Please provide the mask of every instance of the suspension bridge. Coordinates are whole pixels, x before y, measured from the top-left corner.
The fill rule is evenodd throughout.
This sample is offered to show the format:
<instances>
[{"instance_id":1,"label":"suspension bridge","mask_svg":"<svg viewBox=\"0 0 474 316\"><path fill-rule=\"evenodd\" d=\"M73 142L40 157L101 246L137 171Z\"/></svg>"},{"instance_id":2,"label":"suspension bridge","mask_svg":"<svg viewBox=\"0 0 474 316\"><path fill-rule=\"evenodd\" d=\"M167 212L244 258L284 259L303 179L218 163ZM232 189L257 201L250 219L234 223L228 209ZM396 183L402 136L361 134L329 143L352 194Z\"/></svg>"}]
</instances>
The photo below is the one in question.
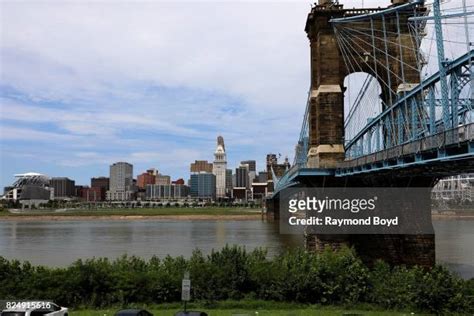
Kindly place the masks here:
<instances>
[{"instance_id":1,"label":"suspension bridge","mask_svg":"<svg viewBox=\"0 0 474 316\"><path fill-rule=\"evenodd\" d=\"M473 77L474 45L469 38L474 20L474 5L468 5L464 0L458 5L447 6L438 0L428 3L422 0L392 0L392 4L386 8L367 8L345 9L342 4L329 0L320 0L308 15L305 30L310 41L311 63L311 82L300 134L295 149L295 157L292 167L279 177L273 174L274 191L267 203L267 214L278 219L280 193L289 187L432 187L443 177L474 171L474 124L473 117L474 84ZM319 250L327 246L338 247L342 244L353 246L367 258L380 258L396 263L430 265L434 264L434 234L426 235L366 236L306 235L306 247L311 250Z\"/></svg>"}]
</instances>

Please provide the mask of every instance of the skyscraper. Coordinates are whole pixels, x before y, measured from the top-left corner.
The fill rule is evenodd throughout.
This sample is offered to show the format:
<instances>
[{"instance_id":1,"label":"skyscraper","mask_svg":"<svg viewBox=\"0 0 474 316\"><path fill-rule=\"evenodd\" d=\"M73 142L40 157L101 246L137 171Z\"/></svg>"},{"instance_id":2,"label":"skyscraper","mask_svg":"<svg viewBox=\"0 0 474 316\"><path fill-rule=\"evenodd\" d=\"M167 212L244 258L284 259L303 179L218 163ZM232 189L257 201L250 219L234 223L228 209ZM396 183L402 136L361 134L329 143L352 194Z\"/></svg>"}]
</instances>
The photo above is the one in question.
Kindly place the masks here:
<instances>
[{"instance_id":1,"label":"skyscraper","mask_svg":"<svg viewBox=\"0 0 474 316\"><path fill-rule=\"evenodd\" d=\"M213 168L212 172L216 177L216 198L222 198L226 196L226 171L227 167L226 154L225 149L224 140L222 136L218 136L217 141L217 145L215 153L214 152L215 159L213 163Z\"/></svg>"},{"instance_id":2,"label":"skyscraper","mask_svg":"<svg viewBox=\"0 0 474 316\"><path fill-rule=\"evenodd\" d=\"M244 166L240 166L237 168L236 169L236 187L243 188L248 188L249 186L249 182L248 169L246 165Z\"/></svg>"},{"instance_id":3,"label":"skyscraper","mask_svg":"<svg viewBox=\"0 0 474 316\"><path fill-rule=\"evenodd\" d=\"M241 161L241 165L243 165L247 164L249 167L249 172L256 172L256 161L254 160L244 160L246 161Z\"/></svg>"},{"instance_id":4,"label":"skyscraper","mask_svg":"<svg viewBox=\"0 0 474 316\"><path fill-rule=\"evenodd\" d=\"M233 185L233 173L232 169L226 169L226 193L229 197L232 191Z\"/></svg>"},{"instance_id":5,"label":"skyscraper","mask_svg":"<svg viewBox=\"0 0 474 316\"><path fill-rule=\"evenodd\" d=\"M258 182L261 183L266 183L268 179L268 173L265 171L260 171L258 174Z\"/></svg>"},{"instance_id":6,"label":"skyscraper","mask_svg":"<svg viewBox=\"0 0 474 316\"><path fill-rule=\"evenodd\" d=\"M241 166L247 166L248 170L249 182L249 189L250 187L257 175L256 172L256 161L254 160L247 160L245 161L241 161Z\"/></svg>"},{"instance_id":7,"label":"skyscraper","mask_svg":"<svg viewBox=\"0 0 474 316\"><path fill-rule=\"evenodd\" d=\"M66 177L54 177L50 179L50 184L54 191L54 198L56 199L60 199L69 198L75 196L75 181L70 179Z\"/></svg>"},{"instance_id":8,"label":"skyscraper","mask_svg":"<svg viewBox=\"0 0 474 316\"><path fill-rule=\"evenodd\" d=\"M191 174L190 183L190 193L192 197L207 198L211 199L215 198L216 190L216 176L211 173L201 172L203 173L197 173Z\"/></svg>"},{"instance_id":9,"label":"skyscraper","mask_svg":"<svg viewBox=\"0 0 474 316\"><path fill-rule=\"evenodd\" d=\"M110 188L106 195L109 200L127 200L131 199L134 192L133 181L133 165L126 162L118 162L110 165Z\"/></svg>"}]
</instances>

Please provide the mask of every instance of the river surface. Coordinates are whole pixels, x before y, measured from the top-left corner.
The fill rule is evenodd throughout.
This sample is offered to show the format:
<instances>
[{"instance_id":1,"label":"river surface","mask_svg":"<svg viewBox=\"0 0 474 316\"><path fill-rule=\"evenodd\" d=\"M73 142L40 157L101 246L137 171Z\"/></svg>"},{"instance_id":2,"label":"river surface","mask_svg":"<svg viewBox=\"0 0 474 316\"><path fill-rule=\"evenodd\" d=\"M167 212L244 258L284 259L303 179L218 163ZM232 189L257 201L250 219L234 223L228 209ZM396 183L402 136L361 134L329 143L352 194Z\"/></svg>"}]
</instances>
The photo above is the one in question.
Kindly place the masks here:
<instances>
[{"instance_id":1,"label":"river surface","mask_svg":"<svg viewBox=\"0 0 474 316\"><path fill-rule=\"evenodd\" d=\"M106 221L32 221L20 220L0 222L0 256L10 259L27 260L34 264L53 266L65 266L80 258L104 257L115 258L125 254L149 258L154 255L161 257L168 255L189 257L197 247L207 254L213 249L220 249L227 244L231 245L236 244L244 246L249 250L259 247L267 247L270 257L287 248L302 246L303 240L301 236L285 235L278 234L278 227L275 223L256 220L222 220L190 221L186 220ZM445 264L465 278L474 277L474 220L437 220L433 222L436 234L436 253L438 262Z\"/></svg>"}]
</instances>

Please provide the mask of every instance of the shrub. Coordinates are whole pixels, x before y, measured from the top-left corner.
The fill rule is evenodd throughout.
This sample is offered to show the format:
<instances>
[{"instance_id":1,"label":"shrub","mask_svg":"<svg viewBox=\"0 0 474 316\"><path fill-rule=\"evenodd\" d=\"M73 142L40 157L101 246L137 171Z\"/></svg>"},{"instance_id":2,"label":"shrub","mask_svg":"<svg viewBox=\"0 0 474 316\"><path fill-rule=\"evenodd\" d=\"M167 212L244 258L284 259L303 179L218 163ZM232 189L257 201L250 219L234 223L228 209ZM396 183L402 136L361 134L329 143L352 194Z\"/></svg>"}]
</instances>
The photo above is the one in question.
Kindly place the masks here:
<instances>
[{"instance_id":1,"label":"shrub","mask_svg":"<svg viewBox=\"0 0 474 316\"><path fill-rule=\"evenodd\" d=\"M116 305L171 303L181 301L181 281L186 270L190 272L193 299L212 303L219 300L239 300L246 299L315 304L330 304L349 305L369 303L385 309L401 309L445 313L474 313L474 280L465 281L441 266L425 269L418 267L392 267L380 261L371 269L367 268L351 249L346 248L336 252L328 249L321 254L311 253L298 249L286 252L270 259L264 249L249 251L237 246L227 246L219 251L214 251L207 256L197 249L188 260L182 257L153 258L146 260L132 256L124 256L113 261L106 259L79 260L66 268L35 267L26 262L10 261L0 257L0 297L7 299L23 297L44 297L52 299L60 304L71 307L86 306L95 308Z\"/></svg>"}]
</instances>

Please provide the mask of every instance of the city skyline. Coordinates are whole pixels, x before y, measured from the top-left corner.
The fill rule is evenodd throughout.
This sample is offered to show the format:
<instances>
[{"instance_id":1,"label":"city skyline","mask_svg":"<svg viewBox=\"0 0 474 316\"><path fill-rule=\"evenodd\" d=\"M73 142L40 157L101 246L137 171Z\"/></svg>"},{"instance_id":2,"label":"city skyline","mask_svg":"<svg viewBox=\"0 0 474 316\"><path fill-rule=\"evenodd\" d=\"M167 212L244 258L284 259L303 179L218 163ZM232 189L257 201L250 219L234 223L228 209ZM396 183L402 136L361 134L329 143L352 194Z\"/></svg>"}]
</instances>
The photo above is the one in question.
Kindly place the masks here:
<instances>
[{"instance_id":1,"label":"city skyline","mask_svg":"<svg viewBox=\"0 0 474 316\"><path fill-rule=\"evenodd\" d=\"M163 199L185 199L189 198L200 199L243 201L261 199L273 188L273 183L268 181L269 161L273 166L275 173L281 176L283 171L290 167L287 157L283 164L277 164L276 154L267 154L267 168L256 174L256 160L242 160L234 175L231 169L226 168L225 147L223 138L220 134L217 138L217 147L214 153L215 159L212 164L205 160L196 160L190 163L189 176L188 182L181 178L172 181L171 175L164 175L155 168L150 168L135 177L132 164L122 161L112 163L109 167L109 177L99 176L90 177L90 184L78 184L75 180L68 177L51 177L47 175L35 172L13 175L17 179L9 186L4 187L4 194L2 198L14 202L27 203L29 208L33 205L37 206L49 200L61 201L90 202L144 201L155 201Z\"/></svg>"},{"instance_id":2,"label":"city skyline","mask_svg":"<svg viewBox=\"0 0 474 316\"><path fill-rule=\"evenodd\" d=\"M129 161L139 171L155 166L177 178L186 178L189 160L211 159L209 149L214 147L215 135L222 134L232 147L227 158L229 166L236 166L240 161L253 158L262 166L267 152L281 153L292 158L295 138L299 130L309 82L309 60L308 41L303 32L303 22L308 10L308 2L295 3L189 3L185 6L173 3L123 4L118 5L67 3L33 4L2 2L2 40L0 44L1 71L0 98L1 109L0 146L2 152L0 186L12 183L14 174L35 171L52 177L65 176L76 179L77 183L87 183L89 177L107 175L108 165L117 161ZM356 5L357 1L346 1L347 6Z\"/></svg>"},{"instance_id":3,"label":"city skyline","mask_svg":"<svg viewBox=\"0 0 474 316\"><path fill-rule=\"evenodd\" d=\"M31 170L12 174L12 179L16 179L18 176L31 173L46 176L51 179L60 178L66 178L75 181L76 186L90 186L90 185L92 179L105 178L109 179L111 173L110 168L117 164L130 164L132 167L132 171L131 175L133 180L138 180L138 177L150 171L156 171L158 176L163 176L170 177L170 181L174 181L182 179L186 181L190 179L190 176L196 172L189 171L189 166L195 162L201 161L209 163L212 167L213 163L211 159L202 159L204 160L195 159L194 161L190 161L187 165L187 174L183 176L177 176L163 171L157 166L149 166L144 169L136 169L135 165L127 161L114 161L109 163L106 167L107 171L103 174L84 174L83 177L87 180L84 182L78 181L76 178L62 174L58 174L52 175L40 172L36 170ZM250 160L237 162L235 166L226 165L230 168L224 169L233 171L241 166L243 162L254 161L258 169L259 164L257 159ZM260 172L266 172L266 166L263 162L261 165ZM210 156L214 155L214 151L211 151ZM5 187L9 186L12 182L4 186ZM259 172L257 168L256 176ZM212 173L211 169L208 173Z\"/></svg>"}]
</instances>

